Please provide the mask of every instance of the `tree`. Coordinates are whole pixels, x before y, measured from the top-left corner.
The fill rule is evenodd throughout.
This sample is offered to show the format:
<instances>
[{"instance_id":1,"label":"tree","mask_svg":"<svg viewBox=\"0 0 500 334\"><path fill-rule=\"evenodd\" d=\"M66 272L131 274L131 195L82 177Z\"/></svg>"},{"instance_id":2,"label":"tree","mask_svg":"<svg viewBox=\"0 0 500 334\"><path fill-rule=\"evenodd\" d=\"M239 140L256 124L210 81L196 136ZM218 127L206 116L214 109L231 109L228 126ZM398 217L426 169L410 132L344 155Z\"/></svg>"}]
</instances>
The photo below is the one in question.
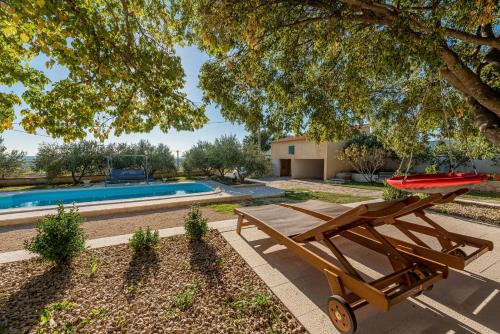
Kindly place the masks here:
<instances>
[{"instance_id":1,"label":"tree","mask_svg":"<svg viewBox=\"0 0 500 334\"><path fill-rule=\"evenodd\" d=\"M201 141L198 142L198 143L186 152L184 156L183 167L184 171L188 172L196 171L200 171L204 173L204 175L209 176L212 174L212 168L211 164L210 153L212 148L210 143Z\"/></svg>"},{"instance_id":2,"label":"tree","mask_svg":"<svg viewBox=\"0 0 500 334\"><path fill-rule=\"evenodd\" d=\"M56 144L42 143L38 148L37 154L35 159L33 163L35 170L45 172L46 178L50 182L58 176L62 174L64 170L63 165L63 161L60 146Z\"/></svg>"},{"instance_id":3,"label":"tree","mask_svg":"<svg viewBox=\"0 0 500 334\"><path fill-rule=\"evenodd\" d=\"M275 138L275 137L269 130L265 129L264 129L259 132L253 132L250 134L244 137L243 141L243 145L248 145L250 144L258 146L260 141L260 147L261 151L266 152L270 150L271 148L271 143Z\"/></svg>"},{"instance_id":4,"label":"tree","mask_svg":"<svg viewBox=\"0 0 500 334\"><path fill-rule=\"evenodd\" d=\"M439 169L446 171L455 171L461 167L472 167L473 160L477 160L494 159L500 155L500 149L492 146L482 138L478 137L474 139L470 139L464 140L458 136L453 138L438 141L431 151L430 158L432 165Z\"/></svg>"},{"instance_id":5,"label":"tree","mask_svg":"<svg viewBox=\"0 0 500 334\"><path fill-rule=\"evenodd\" d=\"M182 130L192 130L200 127L208 120L204 114L204 106L195 106L182 90L184 83L184 74L179 57L175 55L174 44L181 42L174 28L176 7L159 0L121 1L5 0L0 2L0 48L2 52L0 59L0 85L11 86L22 83L27 89L21 94L0 91L0 131L12 127L15 106L24 102L25 108L21 110L21 123L26 131L33 133L39 128L43 128L51 135L69 140L80 139L90 132L100 139L105 139L111 131L117 136L125 132L150 131L155 125L165 132L171 128ZM51 83L45 71L55 66L67 69L67 77ZM36 69L30 61L36 58L47 59L44 70Z\"/></svg>"},{"instance_id":6,"label":"tree","mask_svg":"<svg viewBox=\"0 0 500 334\"><path fill-rule=\"evenodd\" d=\"M157 171L172 172L176 172L176 165L174 156L168 147L161 143L156 146L145 140L140 140L137 144L131 145L126 148L123 153L125 154L140 155L147 155L147 172L150 177ZM144 157L125 157L126 161L132 160L130 166L136 164L140 167L146 169L146 161Z\"/></svg>"},{"instance_id":7,"label":"tree","mask_svg":"<svg viewBox=\"0 0 500 334\"><path fill-rule=\"evenodd\" d=\"M168 146L161 143L154 147L154 149L151 153L150 157L148 158L148 162L149 172L151 176L157 171L170 172L174 172L178 169L175 160L175 158Z\"/></svg>"},{"instance_id":8,"label":"tree","mask_svg":"<svg viewBox=\"0 0 500 334\"><path fill-rule=\"evenodd\" d=\"M215 140L209 152L210 162L211 167L218 171L221 179L223 179L226 171L228 170L235 169L239 164L242 158L241 145L234 135L228 135L230 136L223 135Z\"/></svg>"},{"instance_id":9,"label":"tree","mask_svg":"<svg viewBox=\"0 0 500 334\"><path fill-rule=\"evenodd\" d=\"M13 150L8 152L6 147L3 144L3 138L0 137L0 178L5 178L6 176L10 176L22 169L24 160L26 153L21 151Z\"/></svg>"},{"instance_id":10,"label":"tree","mask_svg":"<svg viewBox=\"0 0 500 334\"><path fill-rule=\"evenodd\" d=\"M60 145L58 149L61 158L62 170L71 174L73 182L73 184L79 184L84 176L101 173L105 170L105 159L102 146L96 141L81 140L81 141L69 144Z\"/></svg>"},{"instance_id":11,"label":"tree","mask_svg":"<svg viewBox=\"0 0 500 334\"><path fill-rule=\"evenodd\" d=\"M237 175L240 181L240 183L244 183L244 181L247 176L251 176L258 177L266 175L271 169L271 164L270 159L263 154L257 145L248 144L244 144L242 148L241 158L236 168Z\"/></svg>"},{"instance_id":12,"label":"tree","mask_svg":"<svg viewBox=\"0 0 500 334\"><path fill-rule=\"evenodd\" d=\"M301 133L306 130L309 136L317 140L329 140L345 138L355 133L358 125L368 120L404 118L405 106L410 106L421 118L420 125L427 135L439 129L441 122L437 122L443 115L442 102L450 100L456 113L447 105L446 111L454 121L471 122L494 144L500 145L500 40L494 27L498 23L499 12L494 0L474 1L370 1L366 0L272 1L257 0L241 1L206 0L197 1L180 0L174 1L182 10L186 30L191 39L212 57L202 67L200 79L205 101L217 103L226 119L247 123L248 128L255 128L257 123L273 130ZM377 104L382 100L398 108L377 110Z\"/></svg>"},{"instance_id":13,"label":"tree","mask_svg":"<svg viewBox=\"0 0 500 334\"><path fill-rule=\"evenodd\" d=\"M96 141L91 141L83 140L83 141L67 144L54 144L42 143L39 147L34 163L35 169L41 171L45 172L47 179L50 181L56 177L65 173L69 173L72 176L73 184L77 184L81 182L82 178L87 175L95 175L103 172L105 168L104 148Z\"/></svg>"},{"instance_id":14,"label":"tree","mask_svg":"<svg viewBox=\"0 0 500 334\"><path fill-rule=\"evenodd\" d=\"M376 172L383 167L388 153L375 141L368 136L363 136L363 137L352 140L345 145L343 151L339 156L339 159L347 162L353 168L364 177L367 182L373 183L373 178Z\"/></svg>"}]
</instances>

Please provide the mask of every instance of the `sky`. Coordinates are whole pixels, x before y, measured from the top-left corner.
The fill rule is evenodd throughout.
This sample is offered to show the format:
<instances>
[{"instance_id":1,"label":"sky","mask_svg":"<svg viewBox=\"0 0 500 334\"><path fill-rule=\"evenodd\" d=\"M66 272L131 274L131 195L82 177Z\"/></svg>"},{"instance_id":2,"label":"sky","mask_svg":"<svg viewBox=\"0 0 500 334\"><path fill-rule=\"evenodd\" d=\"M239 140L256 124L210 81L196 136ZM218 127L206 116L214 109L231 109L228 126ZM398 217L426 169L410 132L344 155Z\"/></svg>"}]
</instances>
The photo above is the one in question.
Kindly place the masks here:
<instances>
[{"instance_id":1,"label":"sky","mask_svg":"<svg viewBox=\"0 0 500 334\"><path fill-rule=\"evenodd\" d=\"M119 137L111 136L104 143L122 142L135 143L142 139L148 140L154 144L164 143L174 152L178 150L181 155L198 141L211 141L224 134L235 134L240 141L247 134L244 126L226 122L215 105L211 105L206 108L206 112L209 122L203 128L193 131L177 131L172 129L166 134L156 128L148 133L123 134ZM176 52L181 58L183 67L186 75L185 79L186 83L184 89L189 99L195 102L200 102L202 98L202 92L198 85L198 74L201 66L209 57L193 46L191 47L177 47ZM4 145L10 150L18 150L25 151L29 155L35 155L40 144L44 142L63 142L49 137L41 130L35 135L19 132L24 130L19 125L15 125L13 130L4 131L0 136L4 138ZM44 71L53 82L66 78L67 70L62 67L55 67L49 71L44 68L45 59L40 57L32 61L32 66ZM25 88L21 85L16 85L8 88L2 87L2 91L10 91L20 94ZM20 122L19 117L14 122Z\"/></svg>"}]
</instances>

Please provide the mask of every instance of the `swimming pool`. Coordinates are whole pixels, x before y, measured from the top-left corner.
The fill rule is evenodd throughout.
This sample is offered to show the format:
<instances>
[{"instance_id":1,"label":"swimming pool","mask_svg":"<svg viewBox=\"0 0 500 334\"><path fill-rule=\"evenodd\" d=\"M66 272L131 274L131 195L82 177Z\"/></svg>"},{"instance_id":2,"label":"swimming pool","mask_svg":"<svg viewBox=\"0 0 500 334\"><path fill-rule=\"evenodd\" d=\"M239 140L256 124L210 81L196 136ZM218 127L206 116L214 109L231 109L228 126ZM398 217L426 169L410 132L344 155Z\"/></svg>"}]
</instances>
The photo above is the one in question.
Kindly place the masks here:
<instances>
[{"instance_id":1,"label":"swimming pool","mask_svg":"<svg viewBox=\"0 0 500 334\"><path fill-rule=\"evenodd\" d=\"M170 196L212 192L214 190L207 185L200 183L175 183L173 184L128 185L124 186L94 187L73 189L61 189L37 191L32 191L14 192L3 194L0 193L0 209L20 208L46 206L55 205L61 202L65 204L116 200L153 197L160 196Z\"/></svg>"}]
</instances>

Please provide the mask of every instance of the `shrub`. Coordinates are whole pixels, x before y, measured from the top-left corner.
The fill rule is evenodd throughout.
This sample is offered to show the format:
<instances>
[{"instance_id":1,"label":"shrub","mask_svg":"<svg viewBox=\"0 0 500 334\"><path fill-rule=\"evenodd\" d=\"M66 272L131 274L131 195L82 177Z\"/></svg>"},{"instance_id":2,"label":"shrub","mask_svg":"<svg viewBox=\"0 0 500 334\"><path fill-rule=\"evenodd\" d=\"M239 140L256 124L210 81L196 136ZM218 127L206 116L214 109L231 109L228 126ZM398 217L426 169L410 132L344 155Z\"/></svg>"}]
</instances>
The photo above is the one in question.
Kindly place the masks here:
<instances>
[{"instance_id":1,"label":"shrub","mask_svg":"<svg viewBox=\"0 0 500 334\"><path fill-rule=\"evenodd\" d=\"M158 230L151 230L149 226L144 230L141 228L135 231L132 237L129 241L129 246L133 249L134 253L147 252L154 250L159 245L160 239Z\"/></svg>"},{"instance_id":2,"label":"shrub","mask_svg":"<svg viewBox=\"0 0 500 334\"><path fill-rule=\"evenodd\" d=\"M390 186L384 179L383 199L386 200L391 200L405 198L409 196L409 193L401 190L397 188Z\"/></svg>"},{"instance_id":3,"label":"shrub","mask_svg":"<svg viewBox=\"0 0 500 334\"><path fill-rule=\"evenodd\" d=\"M64 206L60 203L57 215L49 215L43 218L36 226L37 231L37 235L30 240L25 242L25 248L30 251L39 254L42 260L49 261L53 261L59 264L68 262L73 258L78 256L85 248L85 236L82 227L83 219L78 212L77 208L73 207L68 211L65 211Z\"/></svg>"},{"instance_id":4,"label":"shrub","mask_svg":"<svg viewBox=\"0 0 500 334\"><path fill-rule=\"evenodd\" d=\"M435 164L431 164L433 165L430 165L426 167L425 168L424 172L426 173L424 174L436 174L438 171L437 165Z\"/></svg>"},{"instance_id":5,"label":"shrub","mask_svg":"<svg viewBox=\"0 0 500 334\"><path fill-rule=\"evenodd\" d=\"M356 144L352 144L344 148L344 149L338 157L341 161L345 161L353 168L365 178L367 182L373 183L375 173L383 167L388 153L382 148Z\"/></svg>"},{"instance_id":6,"label":"shrub","mask_svg":"<svg viewBox=\"0 0 500 334\"><path fill-rule=\"evenodd\" d=\"M203 217L198 205L193 205L185 217L185 228L186 234L188 238L194 241L200 240L207 233L208 227L207 223L207 219Z\"/></svg>"}]
</instances>

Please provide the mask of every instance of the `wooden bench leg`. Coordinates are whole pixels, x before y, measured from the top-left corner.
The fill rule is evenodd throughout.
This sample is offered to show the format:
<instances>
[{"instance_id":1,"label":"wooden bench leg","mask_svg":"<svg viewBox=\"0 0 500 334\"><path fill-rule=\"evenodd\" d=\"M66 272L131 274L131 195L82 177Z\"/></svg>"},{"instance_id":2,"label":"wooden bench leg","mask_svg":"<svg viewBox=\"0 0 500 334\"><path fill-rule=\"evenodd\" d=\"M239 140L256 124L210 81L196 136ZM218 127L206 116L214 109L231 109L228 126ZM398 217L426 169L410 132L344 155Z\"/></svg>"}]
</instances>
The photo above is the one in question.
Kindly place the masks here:
<instances>
[{"instance_id":1,"label":"wooden bench leg","mask_svg":"<svg viewBox=\"0 0 500 334\"><path fill-rule=\"evenodd\" d=\"M241 235L241 231L243 223L243 215L240 215L239 213L238 218L236 231L238 235Z\"/></svg>"}]
</instances>

